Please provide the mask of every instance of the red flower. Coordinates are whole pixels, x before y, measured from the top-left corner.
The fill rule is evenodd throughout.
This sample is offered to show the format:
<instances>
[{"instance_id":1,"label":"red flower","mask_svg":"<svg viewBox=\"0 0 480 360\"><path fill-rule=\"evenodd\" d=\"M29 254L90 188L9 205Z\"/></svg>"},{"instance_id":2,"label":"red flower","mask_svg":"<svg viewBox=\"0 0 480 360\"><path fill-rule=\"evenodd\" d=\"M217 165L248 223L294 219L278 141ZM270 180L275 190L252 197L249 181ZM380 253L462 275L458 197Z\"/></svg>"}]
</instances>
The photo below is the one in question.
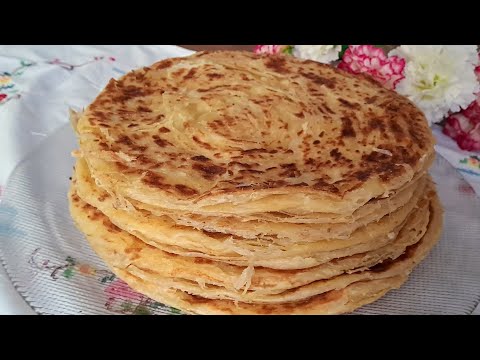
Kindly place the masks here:
<instances>
[{"instance_id":1,"label":"red flower","mask_svg":"<svg viewBox=\"0 0 480 360\"><path fill-rule=\"evenodd\" d=\"M4 93L0 94L0 102L1 102L5 99L7 98L7 94L2 94Z\"/></svg>"},{"instance_id":2,"label":"red flower","mask_svg":"<svg viewBox=\"0 0 480 360\"><path fill-rule=\"evenodd\" d=\"M387 57L382 49L369 45L350 45L344 53L341 63L337 67L354 74L365 73L369 75L387 88L394 90L398 82L404 78L403 71L405 67L405 60L395 56Z\"/></svg>"},{"instance_id":3,"label":"red flower","mask_svg":"<svg viewBox=\"0 0 480 360\"><path fill-rule=\"evenodd\" d=\"M461 149L469 151L480 151L480 93L478 93L476 100L471 103L468 108L458 113L449 116L443 129L443 133L455 140ZM480 81L480 65L476 67L475 72L479 81Z\"/></svg>"},{"instance_id":4,"label":"red flower","mask_svg":"<svg viewBox=\"0 0 480 360\"><path fill-rule=\"evenodd\" d=\"M477 99L469 105L469 107L461 112L463 115L475 123L478 123L480 120L480 94L477 94Z\"/></svg>"},{"instance_id":5,"label":"red flower","mask_svg":"<svg viewBox=\"0 0 480 360\"><path fill-rule=\"evenodd\" d=\"M473 120L467 117L461 112L448 117L445 125L443 129L443 133L455 140L461 149L469 151L480 151L480 118L476 118Z\"/></svg>"}]
</instances>

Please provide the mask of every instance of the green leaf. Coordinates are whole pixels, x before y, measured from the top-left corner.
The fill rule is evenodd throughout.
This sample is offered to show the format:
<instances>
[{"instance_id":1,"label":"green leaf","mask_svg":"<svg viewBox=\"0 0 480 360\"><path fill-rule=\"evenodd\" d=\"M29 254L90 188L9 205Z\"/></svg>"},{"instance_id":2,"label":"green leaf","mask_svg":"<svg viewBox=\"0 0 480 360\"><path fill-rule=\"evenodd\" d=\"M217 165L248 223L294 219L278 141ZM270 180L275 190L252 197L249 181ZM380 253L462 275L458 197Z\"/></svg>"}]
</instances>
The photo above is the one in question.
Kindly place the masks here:
<instances>
[{"instance_id":1,"label":"green leaf","mask_svg":"<svg viewBox=\"0 0 480 360\"><path fill-rule=\"evenodd\" d=\"M107 275L103 277L100 281L102 282L100 283L109 283L114 281L116 277L114 274L110 274L112 275Z\"/></svg>"},{"instance_id":2,"label":"green leaf","mask_svg":"<svg viewBox=\"0 0 480 360\"><path fill-rule=\"evenodd\" d=\"M348 48L349 45L341 45L342 47L339 55L339 59L342 59L345 52Z\"/></svg>"},{"instance_id":3,"label":"green leaf","mask_svg":"<svg viewBox=\"0 0 480 360\"><path fill-rule=\"evenodd\" d=\"M149 306L154 309L157 309L163 306L164 305L156 301L153 301Z\"/></svg>"},{"instance_id":4,"label":"green leaf","mask_svg":"<svg viewBox=\"0 0 480 360\"><path fill-rule=\"evenodd\" d=\"M133 314L136 315L151 315L151 311L146 307L142 305L138 305L134 311Z\"/></svg>"},{"instance_id":5,"label":"green leaf","mask_svg":"<svg viewBox=\"0 0 480 360\"><path fill-rule=\"evenodd\" d=\"M76 264L76 260L70 256L69 255L66 259L66 262L70 265L74 266Z\"/></svg>"},{"instance_id":6,"label":"green leaf","mask_svg":"<svg viewBox=\"0 0 480 360\"><path fill-rule=\"evenodd\" d=\"M74 269L70 267L66 269L63 272L63 276L68 279L72 278L74 274Z\"/></svg>"},{"instance_id":7,"label":"green leaf","mask_svg":"<svg viewBox=\"0 0 480 360\"><path fill-rule=\"evenodd\" d=\"M122 303L120 307L121 307L122 312L126 312L129 313L133 311L133 306L131 302L130 301L126 301Z\"/></svg>"},{"instance_id":8,"label":"green leaf","mask_svg":"<svg viewBox=\"0 0 480 360\"><path fill-rule=\"evenodd\" d=\"M293 46L291 45L287 45L285 49L283 49L283 53L285 54L292 55L293 53Z\"/></svg>"},{"instance_id":9,"label":"green leaf","mask_svg":"<svg viewBox=\"0 0 480 360\"><path fill-rule=\"evenodd\" d=\"M181 311L175 308L171 307L170 310L172 314L181 314Z\"/></svg>"}]
</instances>

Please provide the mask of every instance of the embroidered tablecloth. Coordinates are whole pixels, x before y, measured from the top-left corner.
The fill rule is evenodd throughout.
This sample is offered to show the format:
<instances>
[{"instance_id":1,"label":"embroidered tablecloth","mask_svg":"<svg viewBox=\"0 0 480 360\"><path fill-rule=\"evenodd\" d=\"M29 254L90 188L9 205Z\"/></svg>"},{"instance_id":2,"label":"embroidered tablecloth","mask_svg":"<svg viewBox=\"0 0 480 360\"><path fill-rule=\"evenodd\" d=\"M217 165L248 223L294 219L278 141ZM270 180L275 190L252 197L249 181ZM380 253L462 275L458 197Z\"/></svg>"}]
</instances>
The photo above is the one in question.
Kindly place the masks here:
<instances>
[{"instance_id":1,"label":"embroidered tablecloth","mask_svg":"<svg viewBox=\"0 0 480 360\"><path fill-rule=\"evenodd\" d=\"M17 164L52 133L68 121L68 108L81 109L94 99L98 93L112 77L117 78L134 68L147 65L167 57L189 55L191 51L175 46L144 45L140 46L13 46L1 45L0 50L0 202L3 189L10 174ZM464 177L471 186L467 191L475 191L480 197L480 154L461 151L453 140L443 135L440 128L434 127L434 133L437 139L437 151L449 161ZM0 314L25 314L33 312L12 287L0 265ZM2 213L0 213L0 235L2 232ZM59 156L67 156L70 154L59 154ZM480 313L478 308L475 313Z\"/></svg>"}]
</instances>

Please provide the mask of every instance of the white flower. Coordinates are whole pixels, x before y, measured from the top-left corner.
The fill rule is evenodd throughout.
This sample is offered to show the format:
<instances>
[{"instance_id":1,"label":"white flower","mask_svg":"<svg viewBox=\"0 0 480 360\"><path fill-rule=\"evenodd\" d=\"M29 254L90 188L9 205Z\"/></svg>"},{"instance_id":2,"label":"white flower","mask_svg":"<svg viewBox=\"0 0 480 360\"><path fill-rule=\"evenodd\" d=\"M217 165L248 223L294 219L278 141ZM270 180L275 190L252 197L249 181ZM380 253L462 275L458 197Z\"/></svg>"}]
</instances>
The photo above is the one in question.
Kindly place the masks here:
<instances>
[{"instance_id":1,"label":"white flower","mask_svg":"<svg viewBox=\"0 0 480 360\"><path fill-rule=\"evenodd\" d=\"M338 60L341 49L341 45L294 45L293 51L293 55L298 58L312 60L317 61L323 63L330 63L334 61Z\"/></svg>"},{"instance_id":2,"label":"white flower","mask_svg":"<svg viewBox=\"0 0 480 360\"><path fill-rule=\"evenodd\" d=\"M457 112L469 106L476 98L475 93L479 91L480 87L474 71L478 58L477 50L475 45L403 45L391 51L389 55L396 55L406 60L406 66L404 72L405 78L399 82L396 88L397 92L407 97L413 102L424 112L429 124L440 121L451 112Z\"/></svg>"}]
</instances>

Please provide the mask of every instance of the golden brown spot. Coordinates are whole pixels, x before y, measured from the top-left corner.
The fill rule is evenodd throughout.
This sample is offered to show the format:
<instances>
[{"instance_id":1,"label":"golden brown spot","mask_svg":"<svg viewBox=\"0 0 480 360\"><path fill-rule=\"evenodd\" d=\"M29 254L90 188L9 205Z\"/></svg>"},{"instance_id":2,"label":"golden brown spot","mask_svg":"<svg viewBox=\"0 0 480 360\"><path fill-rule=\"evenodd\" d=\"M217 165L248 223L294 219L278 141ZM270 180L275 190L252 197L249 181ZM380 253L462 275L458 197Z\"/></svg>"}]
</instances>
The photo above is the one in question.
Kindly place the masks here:
<instances>
[{"instance_id":1,"label":"golden brown spot","mask_svg":"<svg viewBox=\"0 0 480 360\"><path fill-rule=\"evenodd\" d=\"M329 105L324 104L323 106L327 112L333 115L336 113L332 110L331 110L330 106L329 108L328 106Z\"/></svg>"},{"instance_id":2,"label":"golden brown spot","mask_svg":"<svg viewBox=\"0 0 480 360\"><path fill-rule=\"evenodd\" d=\"M210 161L210 159L202 155L198 155L200 156L195 156L191 158L192 160L197 161L203 162Z\"/></svg>"},{"instance_id":3,"label":"golden brown spot","mask_svg":"<svg viewBox=\"0 0 480 360\"><path fill-rule=\"evenodd\" d=\"M226 85L217 85L219 86L215 86L211 88L199 89L196 91L201 92L208 92L219 89L223 88L227 88L230 86Z\"/></svg>"},{"instance_id":4,"label":"golden brown spot","mask_svg":"<svg viewBox=\"0 0 480 360\"><path fill-rule=\"evenodd\" d=\"M213 262L213 261L208 259L197 257L195 257L194 260L195 263L200 264L212 264Z\"/></svg>"},{"instance_id":5,"label":"golden brown spot","mask_svg":"<svg viewBox=\"0 0 480 360\"><path fill-rule=\"evenodd\" d=\"M214 73L210 73L206 75L208 76L207 77L212 80L217 79L223 78L225 76L222 74Z\"/></svg>"},{"instance_id":6,"label":"golden brown spot","mask_svg":"<svg viewBox=\"0 0 480 360\"><path fill-rule=\"evenodd\" d=\"M339 191L335 186L326 182L325 180L321 179L317 179L315 184L313 186L314 189L331 192L334 193L338 193Z\"/></svg>"},{"instance_id":7,"label":"golden brown spot","mask_svg":"<svg viewBox=\"0 0 480 360\"><path fill-rule=\"evenodd\" d=\"M137 111L140 112L152 112L152 110L145 106L140 105L140 106L137 107Z\"/></svg>"},{"instance_id":8,"label":"golden brown spot","mask_svg":"<svg viewBox=\"0 0 480 360\"><path fill-rule=\"evenodd\" d=\"M89 219L95 221L97 221L104 217L104 215L91 206L87 204L86 204L87 206L84 205L84 208L89 210L90 212L90 214L88 216ZM109 220L104 219L107 221Z\"/></svg>"},{"instance_id":9,"label":"golden brown spot","mask_svg":"<svg viewBox=\"0 0 480 360\"><path fill-rule=\"evenodd\" d=\"M361 108L360 104L351 102L347 100L342 98L338 98L338 100L343 106L348 108L351 109L359 110Z\"/></svg>"},{"instance_id":10,"label":"golden brown spot","mask_svg":"<svg viewBox=\"0 0 480 360\"><path fill-rule=\"evenodd\" d=\"M140 252L143 249L139 247L131 246L133 247L129 247L125 249L125 253L127 254L131 254Z\"/></svg>"},{"instance_id":11,"label":"golden brown spot","mask_svg":"<svg viewBox=\"0 0 480 360\"><path fill-rule=\"evenodd\" d=\"M377 118L374 118L370 120L368 124L367 131L376 130L378 129L379 130L383 132L385 131L385 126L384 122Z\"/></svg>"},{"instance_id":12,"label":"golden brown spot","mask_svg":"<svg viewBox=\"0 0 480 360\"><path fill-rule=\"evenodd\" d=\"M300 74L309 79L313 81L314 83L319 85L323 85L330 89L334 89L335 88L336 80L327 78L320 76L319 75L312 72L306 73L308 72L300 72Z\"/></svg>"},{"instance_id":13,"label":"golden brown spot","mask_svg":"<svg viewBox=\"0 0 480 360\"><path fill-rule=\"evenodd\" d=\"M125 135L123 135L118 138L117 143L119 143L128 146L132 146L134 144L132 140L127 136Z\"/></svg>"},{"instance_id":14,"label":"golden brown spot","mask_svg":"<svg viewBox=\"0 0 480 360\"><path fill-rule=\"evenodd\" d=\"M367 171L358 171L351 175L355 178L361 181L365 181L366 180L370 177L370 173Z\"/></svg>"},{"instance_id":15,"label":"golden brown spot","mask_svg":"<svg viewBox=\"0 0 480 360\"><path fill-rule=\"evenodd\" d=\"M153 172L149 171L147 171L145 175L142 179L142 182L153 187L160 187L160 188L164 186L164 178L161 176Z\"/></svg>"},{"instance_id":16,"label":"golden brown spot","mask_svg":"<svg viewBox=\"0 0 480 360\"><path fill-rule=\"evenodd\" d=\"M352 121L349 117L345 117L345 116L341 118L342 124L342 128L341 135L344 137L355 137L356 135L356 133L353 127Z\"/></svg>"},{"instance_id":17,"label":"golden brown spot","mask_svg":"<svg viewBox=\"0 0 480 360\"><path fill-rule=\"evenodd\" d=\"M129 170L128 166L127 166L120 162L115 162L116 167L120 170L119 171L123 172L127 172Z\"/></svg>"},{"instance_id":18,"label":"golden brown spot","mask_svg":"<svg viewBox=\"0 0 480 360\"><path fill-rule=\"evenodd\" d=\"M106 193L104 194L103 194L98 197L98 201L102 202L106 200L104 199L106 199L110 196Z\"/></svg>"},{"instance_id":19,"label":"golden brown spot","mask_svg":"<svg viewBox=\"0 0 480 360\"><path fill-rule=\"evenodd\" d=\"M330 156L331 156L337 161L339 161L342 156L341 152L336 148L330 151Z\"/></svg>"},{"instance_id":20,"label":"golden brown spot","mask_svg":"<svg viewBox=\"0 0 480 360\"><path fill-rule=\"evenodd\" d=\"M118 233L123 231L120 229L112 223L107 219L103 219L102 224L106 227L108 232L114 233Z\"/></svg>"},{"instance_id":21,"label":"golden brown spot","mask_svg":"<svg viewBox=\"0 0 480 360\"><path fill-rule=\"evenodd\" d=\"M173 61L171 60L165 60L160 62L154 67L158 70L163 69L170 67L173 63Z\"/></svg>"},{"instance_id":22,"label":"golden brown spot","mask_svg":"<svg viewBox=\"0 0 480 360\"><path fill-rule=\"evenodd\" d=\"M266 61L265 65L269 68L276 72L281 73L288 73L289 71L286 67L286 59L281 55L276 55L272 56L269 56Z\"/></svg>"},{"instance_id":23,"label":"golden brown spot","mask_svg":"<svg viewBox=\"0 0 480 360\"><path fill-rule=\"evenodd\" d=\"M265 172L263 171L251 169L243 169L238 171L242 174L244 173L261 174Z\"/></svg>"},{"instance_id":24,"label":"golden brown spot","mask_svg":"<svg viewBox=\"0 0 480 360\"><path fill-rule=\"evenodd\" d=\"M166 140L161 138L157 135L153 135L152 137L154 140L155 144L162 148L168 146L168 145L173 146L170 142Z\"/></svg>"},{"instance_id":25,"label":"golden brown spot","mask_svg":"<svg viewBox=\"0 0 480 360\"><path fill-rule=\"evenodd\" d=\"M197 68L193 68L184 76L184 80L187 80L193 78L197 71Z\"/></svg>"},{"instance_id":26,"label":"golden brown spot","mask_svg":"<svg viewBox=\"0 0 480 360\"><path fill-rule=\"evenodd\" d=\"M281 168L285 170L279 175L281 176L289 178L299 177L301 174L301 173L297 168L296 164L294 163L290 163L288 164L283 164L282 163Z\"/></svg>"},{"instance_id":27,"label":"golden brown spot","mask_svg":"<svg viewBox=\"0 0 480 360\"><path fill-rule=\"evenodd\" d=\"M131 86L127 86L129 87L122 88L121 93L122 94L113 98L114 101L125 102L132 99L139 97L142 97L146 95L151 92L146 90L139 87Z\"/></svg>"},{"instance_id":28,"label":"golden brown spot","mask_svg":"<svg viewBox=\"0 0 480 360\"><path fill-rule=\"evenodd\" d=\"M188 196L198 195L198 191L192 188L185 185L179 184L178 184L174 186L176 190L183 195Z\"/></svg>"},{"instance_id":29,"label":"golden brown spot","mask_svg":"<svg viewBox=\"0 0 480 360\"><path fill-rule=\"evenodd\" d=\"M216 176L224 174L226 172L226 168L220 166L214 165L207 165L196 163L192 166L193 169L198 171L201 172L203 177L207 179L212 179Z\"/></svg>"},{"instance_id":30,"label":"golden brown spot","mask_svg":"<svg viewBox=\"0 0 480 360\"><path fill-rule=\"evenodd\" d=\"M180 77L186 70L183 68L182 68L178 70L174 72L173 71L173 76L176 77Z\"/></svg>"},{"instance_id":31,"label":"golden brown spot","mask_svg":"<svg viewBox=\"0 0 480 360\"><path fill-rule=\"evenodd\" d=\"M192 138L196 143L205 148L210 150L212 149L211 145L202 141L195 136L192 137Z\"/></svg>"}]
</instances>

